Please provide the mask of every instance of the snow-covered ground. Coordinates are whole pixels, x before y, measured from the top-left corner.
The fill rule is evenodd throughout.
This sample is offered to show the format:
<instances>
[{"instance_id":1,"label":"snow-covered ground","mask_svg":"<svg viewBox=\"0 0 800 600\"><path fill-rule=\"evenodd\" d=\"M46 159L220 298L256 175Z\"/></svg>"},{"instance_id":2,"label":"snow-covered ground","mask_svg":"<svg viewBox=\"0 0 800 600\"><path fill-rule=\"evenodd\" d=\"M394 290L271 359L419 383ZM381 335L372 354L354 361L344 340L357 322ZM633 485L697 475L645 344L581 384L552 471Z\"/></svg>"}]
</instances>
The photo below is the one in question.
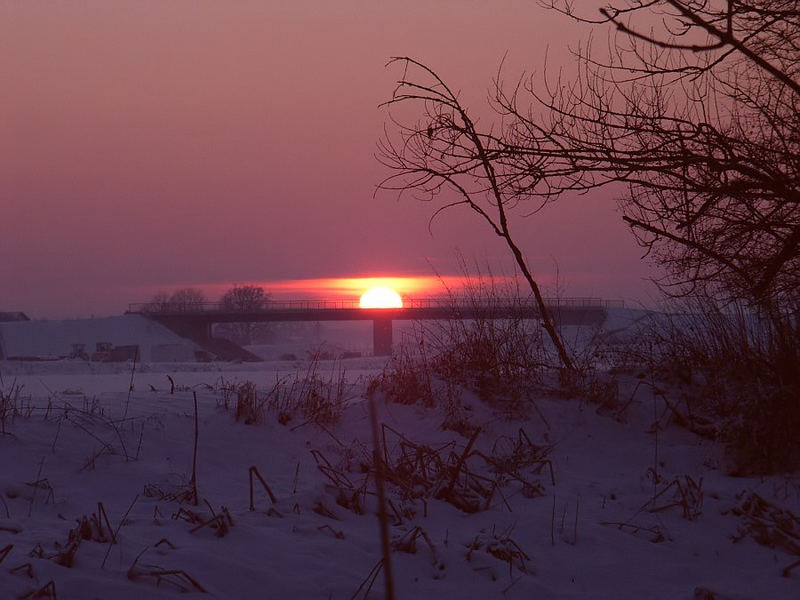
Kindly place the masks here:
<instances>
[{"instance_id":1,"label":"snow-covered ground","mask_svg":"<svg viewBox=\"0 0 800 600\"><path fill-rule=\"evenodd\" d=\"M383 573L371 584L370 574L381 561L368 389L387 361L375 357L313 363L302 358L246 365L204 364L92 364L75 361L36 363L0 361L6 412L0 427L0 598L125 599L177 597L180 593L221 598L382 598ZM392 562L397 598L800 599L800 567L781 575L799 556L792 554L793 537L781 544L779 531L800 532L800 476L728 477L723 449L674 425L649 388L632 377L621 381L622 406L610 411L581 400L539 396L524 413L511 414L464 392L461 433L442 428L444 408L389 403L376 392L377 417L381 427L379 450L386 460ZM338 421L289 405L308 381L342 402ZM272 392L273 404L253 425L236 418L236 392L252 381L260 399ZM190 501L195 427L194 394L198 400L196 480L199 503ZM306 394L306 408L321 395ZM272 502L258 475L276 496Z\"/></svg>"}]
</instances>

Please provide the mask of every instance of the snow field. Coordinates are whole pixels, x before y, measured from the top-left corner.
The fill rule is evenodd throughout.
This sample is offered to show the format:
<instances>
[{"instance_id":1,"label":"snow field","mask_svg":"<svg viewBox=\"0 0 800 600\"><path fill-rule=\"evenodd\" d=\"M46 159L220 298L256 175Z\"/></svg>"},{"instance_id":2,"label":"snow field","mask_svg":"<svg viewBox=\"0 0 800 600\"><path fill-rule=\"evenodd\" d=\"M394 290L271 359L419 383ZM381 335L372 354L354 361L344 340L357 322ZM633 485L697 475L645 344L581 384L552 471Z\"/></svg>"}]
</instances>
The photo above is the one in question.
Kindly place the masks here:
<instances>
[{"instance_id":1,"label":"snow field","mask_svg":"<svg viewBox=\"0 0 800 600\"><path fill-rule=\"evenodd\" d=\"M11 547L0 563L0 598L18 598L54 583L59 598L171 598L181 591L201 596L198 586L217 598L380 598L383 592L380 573L366 596L370 573L381 558L372 478L365 471L372 445L365 378L353 376L355 393L338 423L318 425L297 416L282 426L272 413L259 425L244 425L222 407L219 371L172 372L178 391L169 395L164 372L137 374L129 402L127 389L129 373L53 375L47 384L52 393L22 393L16 416L6 418L0 441L0 549ZM735 479L725 475L722 448L660 420L656 453L652 397L642 387L628 409L616 419L596 414L595 406L574 400L540 397L530 417L517 421L466 395L470 424L481 427L472 448L494 458L517 448L521 429L538 448L548 448L556 483L552 486L548 469L537 464L519 470L536 494L511 477L497 475L477 456L467 459L464 470L495 480L498 485L485 510L469 513L424 491L417 497L390 481L394 573L398 598L695 598L695 590L712 590L716 598L798 598L798 572L781 578L781 570L794 559L789 553L760 545L748 536L733 544L743 522L731 512L750 491L797 514L800 488L794 478ZM391 464L400 465L401 433L411 449L441 449L440 456L461 455L471 436L441 429L442 410L378 402L379 420L398 433L385 434ZM651 503L652 496L686 475L702 483L702 505L695 521L685 519L673 486ZM199 505L177 500L190 489L194 430L193 391L198 392L199 428L197 471ZM77 545L72 566L59 565L82 516L93 526L92 533ZM259 380L258 389L292 369L285 371L226 371L227 381ZM255 465L278 499L274 506L258 481L254 482L255 511L250 511L248 469ZM341 489L359 489L362 514L343 506ZM99 501L118 536L118 544L109 544L110 531L96 527ZM29 390L47 374L17 375ZM327 475L316 466L320 456L332 466ZM336 486L330 476L346 478L349 484ZM150 375L162 383L148 392ZM620 395L630 394L635 382L629 381Z\"/></svg>"}]
</instances>

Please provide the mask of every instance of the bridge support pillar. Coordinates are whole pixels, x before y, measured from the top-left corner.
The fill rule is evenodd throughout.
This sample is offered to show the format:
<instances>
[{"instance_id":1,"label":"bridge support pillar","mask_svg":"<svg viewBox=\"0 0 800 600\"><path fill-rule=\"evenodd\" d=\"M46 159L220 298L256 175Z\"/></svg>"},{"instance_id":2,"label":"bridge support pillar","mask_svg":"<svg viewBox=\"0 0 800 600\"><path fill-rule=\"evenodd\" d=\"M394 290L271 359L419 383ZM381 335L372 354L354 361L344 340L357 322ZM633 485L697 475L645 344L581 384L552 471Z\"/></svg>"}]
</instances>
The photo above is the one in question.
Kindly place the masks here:
<instances>
[{"instance_id":1,"label":"bridge support pillar","mask_svg":"<svg viewBox=\"0 0 800 600\"><path fill-rule=\"evenodd\" d=\"M373 320L373 353L377 356L391 356L392 352L392 327L393 323L391 319L385 318Z\"/></svg>"}]
</instances>

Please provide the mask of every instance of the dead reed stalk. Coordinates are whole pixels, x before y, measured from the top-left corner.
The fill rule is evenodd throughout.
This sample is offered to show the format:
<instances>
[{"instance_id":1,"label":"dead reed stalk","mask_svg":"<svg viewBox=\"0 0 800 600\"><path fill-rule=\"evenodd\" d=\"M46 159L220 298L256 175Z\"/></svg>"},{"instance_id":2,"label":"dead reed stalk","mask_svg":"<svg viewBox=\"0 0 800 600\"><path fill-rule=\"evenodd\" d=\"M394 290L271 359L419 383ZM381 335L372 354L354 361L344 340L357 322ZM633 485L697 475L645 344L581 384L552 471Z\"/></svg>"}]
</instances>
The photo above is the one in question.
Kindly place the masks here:
<instances>
[{"instance_id":1,"label":"dead reed stalk","mask_svg":"<svg viewBox=\"0 0 800 600\"><path fill-rule=\"evenodd\" d=\"M388 517L386 506L384 463L381 456L379 440L377 411L374 394L369 399L373 447L373 461L375 469L375 478L378 503L378 518L379 522L384 572L384 587L386 600L395 600L394 585L392 570Z\"/></svg>"},{"instance_id":2,"label":"dead reed stalk","mask_svg":"<svg viewBox=\"0 0 800 600\"><path fill-rule=\"evenodd\" d=\"M199 500L197 482L197 458L199 434L199 428L198 405L196 392L193 392L194 408L194 445L193 450L192 473L190 481L190 485L192 489L193 503L196 506Z\"/></svg>"},{"instance_id":3,"label":"dead reed stalk","mask_svg":"<svg viewBox=\"0 0 800 600\"><path fill-rule=\"evenodd\" d=\"M254 476L257 478L268 495L272 504L277 504L277 498L267 483L258 470L255 465L249 467L249 497L250 503L249 508L250 512L255 510L254 499Z\"/></svg>"}]
</instances>

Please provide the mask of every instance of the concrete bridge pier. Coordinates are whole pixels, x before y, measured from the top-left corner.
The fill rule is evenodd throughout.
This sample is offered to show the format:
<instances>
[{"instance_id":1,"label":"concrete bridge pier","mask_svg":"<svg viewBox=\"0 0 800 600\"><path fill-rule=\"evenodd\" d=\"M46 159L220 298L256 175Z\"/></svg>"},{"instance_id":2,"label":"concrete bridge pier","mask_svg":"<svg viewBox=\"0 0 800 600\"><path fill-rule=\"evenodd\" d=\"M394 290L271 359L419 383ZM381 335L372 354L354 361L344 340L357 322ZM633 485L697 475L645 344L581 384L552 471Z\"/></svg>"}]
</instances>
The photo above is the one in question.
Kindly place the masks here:
<instances>
[{"instance_id":1,"label":"concrete bridge pier","mask_svg":"<svg viewBox=\"0 0 800 600\"><path fill-rule=\"evenodd\" d=\"M388 318L373 319L373 351L375 356L391 356L392 352L392 334L393 324L392 319Z\"/></svg>"}]
</instances>

